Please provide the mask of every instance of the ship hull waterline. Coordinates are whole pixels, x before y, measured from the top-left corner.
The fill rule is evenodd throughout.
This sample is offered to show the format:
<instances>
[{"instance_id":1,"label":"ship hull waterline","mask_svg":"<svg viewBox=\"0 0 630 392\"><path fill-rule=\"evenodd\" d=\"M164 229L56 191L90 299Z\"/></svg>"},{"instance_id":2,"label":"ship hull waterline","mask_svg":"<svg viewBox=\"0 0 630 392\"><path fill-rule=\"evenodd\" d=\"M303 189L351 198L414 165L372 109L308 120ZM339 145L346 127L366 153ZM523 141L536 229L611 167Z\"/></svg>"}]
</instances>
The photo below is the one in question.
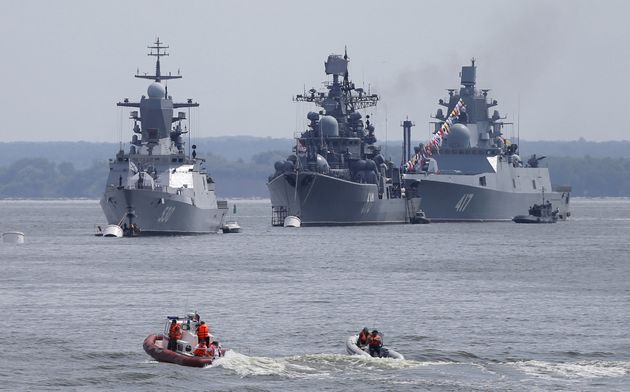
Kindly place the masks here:
<instances>
[{"instance_id":1,"label":"ship hull waterline","mask_svg":"<svg viewBox=\"0 0 630 392\"><path fill-rule=\"evenodd\" d=\"M427 218L432 222L476 222L511 221L515 216L525 214L532 205L541 202L542 193L528 192L512 192L452 182L425 180L418 182L415 192L422 200L420 207L425 213ZM566 193L558 192L545 192L544 197L551 202L553 206L560 208L560 214L565 220L568 215L568 202Z\"/></svg>"},{"instance_id":2,"label":"ship hull waterline","mask_svg":"<svg viewBox=\"0 0 630 392\"><path fill-rule=\"evenodd\" d=\"M358 183L314 172L300 172L296 173L284 173L274 178L267 184L270 194L272 207L285 207L289 216L299 216L302 226L372 225L380 224L394 224L409 223L410 216L414 216L419 203L418 199L407 200L403 198L379 199L377 184Z\"/></svg>"},{"instance_id":3,"label":"ship hull waterline","mask_svg":"<svg viewBox=\"0 0 630 392\"><path fill-rule=\"evenodd\" d=\"M227 210L210 206L206 207L194 205L194 200L185 196L152 190L110 188L105 193L100 202L101 207L109 224L121 225L135 223L139 228L142 235L200 234L218 233L223 225L223 219Z\"/></svg>"}]
</instances>

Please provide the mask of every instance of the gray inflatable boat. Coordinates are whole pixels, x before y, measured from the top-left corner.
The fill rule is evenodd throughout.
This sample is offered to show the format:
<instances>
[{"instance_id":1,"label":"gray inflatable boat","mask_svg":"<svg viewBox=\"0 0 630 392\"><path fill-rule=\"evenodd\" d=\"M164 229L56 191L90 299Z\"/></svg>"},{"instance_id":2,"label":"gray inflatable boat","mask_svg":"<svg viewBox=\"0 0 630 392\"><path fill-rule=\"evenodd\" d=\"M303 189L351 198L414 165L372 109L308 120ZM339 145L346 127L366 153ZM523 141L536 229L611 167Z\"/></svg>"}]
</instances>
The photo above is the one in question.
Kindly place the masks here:
<instances>
[{"instance_id":1,"label":"gray inflatable boat","mask_svg":"<svg viewBox=\"0 0 630 392\"><path fill-rule=\"evenodd\" d=\"M368 347L362 348L357 345L358 339L358 335L353 335L347 338L346 345L346 349L349 355L355 355L371 357L369 353ZM388 347L382 345L381 350L381 358L389 358L405 360L403 355Z\"/></svg>"}]
</instances>

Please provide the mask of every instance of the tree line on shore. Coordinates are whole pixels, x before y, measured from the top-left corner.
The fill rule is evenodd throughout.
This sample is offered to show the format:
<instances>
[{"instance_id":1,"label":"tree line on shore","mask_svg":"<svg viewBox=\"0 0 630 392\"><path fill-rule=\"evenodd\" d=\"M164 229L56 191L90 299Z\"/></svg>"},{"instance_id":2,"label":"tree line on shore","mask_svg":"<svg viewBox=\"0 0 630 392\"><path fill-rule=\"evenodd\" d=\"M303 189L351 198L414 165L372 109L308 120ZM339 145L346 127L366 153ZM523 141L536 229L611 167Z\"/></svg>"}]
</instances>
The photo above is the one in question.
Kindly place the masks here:
<instances>
[{"instance_id":1,"label":"tree line on shore","mask_svg":"<svg viewBox=\"0 0 630 392\"><path fill-rule=\"evenodd\" d=\"M105 161L94 161L91 166L84 168L77 168L70 162L57 163L45 158L24 158L0 167L0 198L99 198L104 190L109 164ZM590 197L630 197L630 158L621 157L617 158L595 157L552 157L543 160L549 168L553 185L572 185L572 195ZM207 167L216 184L217 193L220 197L231 198L268 198L268 193L265 185L274 168L273 163L287 156L286 152L276 151L267 151L253 155L248 161L241 159L231 161L221 156L209 153L205 154Z\"/></svg>"}]
</instances>

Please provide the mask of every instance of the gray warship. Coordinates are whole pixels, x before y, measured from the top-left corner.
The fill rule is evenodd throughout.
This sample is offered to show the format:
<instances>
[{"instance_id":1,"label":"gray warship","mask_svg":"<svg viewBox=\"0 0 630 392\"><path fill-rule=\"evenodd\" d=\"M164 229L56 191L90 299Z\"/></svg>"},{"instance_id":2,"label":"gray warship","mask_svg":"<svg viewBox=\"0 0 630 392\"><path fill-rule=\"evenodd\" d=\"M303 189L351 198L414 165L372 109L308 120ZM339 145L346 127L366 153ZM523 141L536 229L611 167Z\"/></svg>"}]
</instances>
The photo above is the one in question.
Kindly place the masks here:
<instances>
[{"instance_id":1,"label":"gray warship","mask_svg":"<svg viewBox=\"0 0 630 392\"><path fill-rule=\"evenodd\" d=\"M174 234L217 233L223 225L223 218L227 211L227 201L217 201L214 182L204 167L204 160L196 157L195 145L187 154L183 135L189 131L182 127L182 122L187 119L186 112L180 110L174 118L174 109L199 107L199 104L189 99L184 103L174 103L163 81L181 78L181 75L161 75L160 57L168 56L167 47L158 39L150 48L149 56L156 57L155 75L135 75L136 78L154 80L148 87L147 96L142 96L140 102L130 102L127 98L116 105L122 107L140 108L130 112L130 119L134 121L132 141L127 153L122 148L109 163L109 174L105 190L100 203L109 224L123 226L126 235L143 234Z\"/></svg>"},{"instance_id":2,"label":"gray warship","mask_svg":"<svg viewBox=\"0 0 630 392\"><path fill-rule=\"evenodd\" d=\"M460 112L456 110L459 101L462 109L458 116L448 118L440 107L434 117L434 140L446 121L450 127L438 146L431 144L421 144L415 148L415 157L408 149L405 153L413 158L403 167L403 180L405 191L421 199L420 207L431 221L508 221L537 202L543 193L558 210L558 218L563 220L570 216L569 201L571 188L567 186L552 187L548 168L539 166L543 158L533 155L524 162L519 155L518 145L505 138L503 132L505 123L497 110L490 114L490 109L499 103L488 98L489 89L477 90L476 85L476 68L474 58L470 65L461 68L461 86L459 91L450 88L448 100L439 99L439 104L447 109L447 113Z\"/></svg>"},{"instance_id":3,"label":"gray warship","mask_svg":"<svg viewBox=\"0 0 630 392\"><path fill-rule=\"evenodd\" d=\"M275 162L275 173L269 177L268 185L272 207L272 225L281 226L287 216L298 216L303 226L334 225L387 224L410 222L415 216L419 200L415 198L405 198L402 192L400 167L385 159L376 143L375 129L366 114L364 123L359 110L374 107L379 99L378 95L357 87L349 80L347 52L343 55L329 55L324 65L326 74L332 76L332 81L326 84L328 92L319 92L313 89L295 97L295 101L313 103L323 109L319 113L311 112L306 116L310 122L307 129L296 136L295 154L290 155L287 160Z\"/></svg>"}]
</instances>

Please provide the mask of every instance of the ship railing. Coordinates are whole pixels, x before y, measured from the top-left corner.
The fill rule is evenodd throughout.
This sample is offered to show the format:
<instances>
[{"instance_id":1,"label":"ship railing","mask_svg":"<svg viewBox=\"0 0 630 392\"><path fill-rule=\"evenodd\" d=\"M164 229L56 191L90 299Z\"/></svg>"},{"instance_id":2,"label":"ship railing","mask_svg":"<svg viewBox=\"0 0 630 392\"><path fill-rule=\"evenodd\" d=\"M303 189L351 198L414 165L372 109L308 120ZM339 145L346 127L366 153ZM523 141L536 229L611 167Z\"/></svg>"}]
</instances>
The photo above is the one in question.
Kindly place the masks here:
<instances>
[{"instance_id":1,"label":"ship railing","mask_svg":"<svg viewBox=\"0 0 630 392\"><path fill-rule=\"evenodd\" d=\"M478 172L455 170L438 170L440 171L436 174L447 175L475 175L482 174L482 172ZM403 174L421 174L425 175L434 174L426 171L417 170L417 171L404 172Z\"/></svg>"}]
</instances>

